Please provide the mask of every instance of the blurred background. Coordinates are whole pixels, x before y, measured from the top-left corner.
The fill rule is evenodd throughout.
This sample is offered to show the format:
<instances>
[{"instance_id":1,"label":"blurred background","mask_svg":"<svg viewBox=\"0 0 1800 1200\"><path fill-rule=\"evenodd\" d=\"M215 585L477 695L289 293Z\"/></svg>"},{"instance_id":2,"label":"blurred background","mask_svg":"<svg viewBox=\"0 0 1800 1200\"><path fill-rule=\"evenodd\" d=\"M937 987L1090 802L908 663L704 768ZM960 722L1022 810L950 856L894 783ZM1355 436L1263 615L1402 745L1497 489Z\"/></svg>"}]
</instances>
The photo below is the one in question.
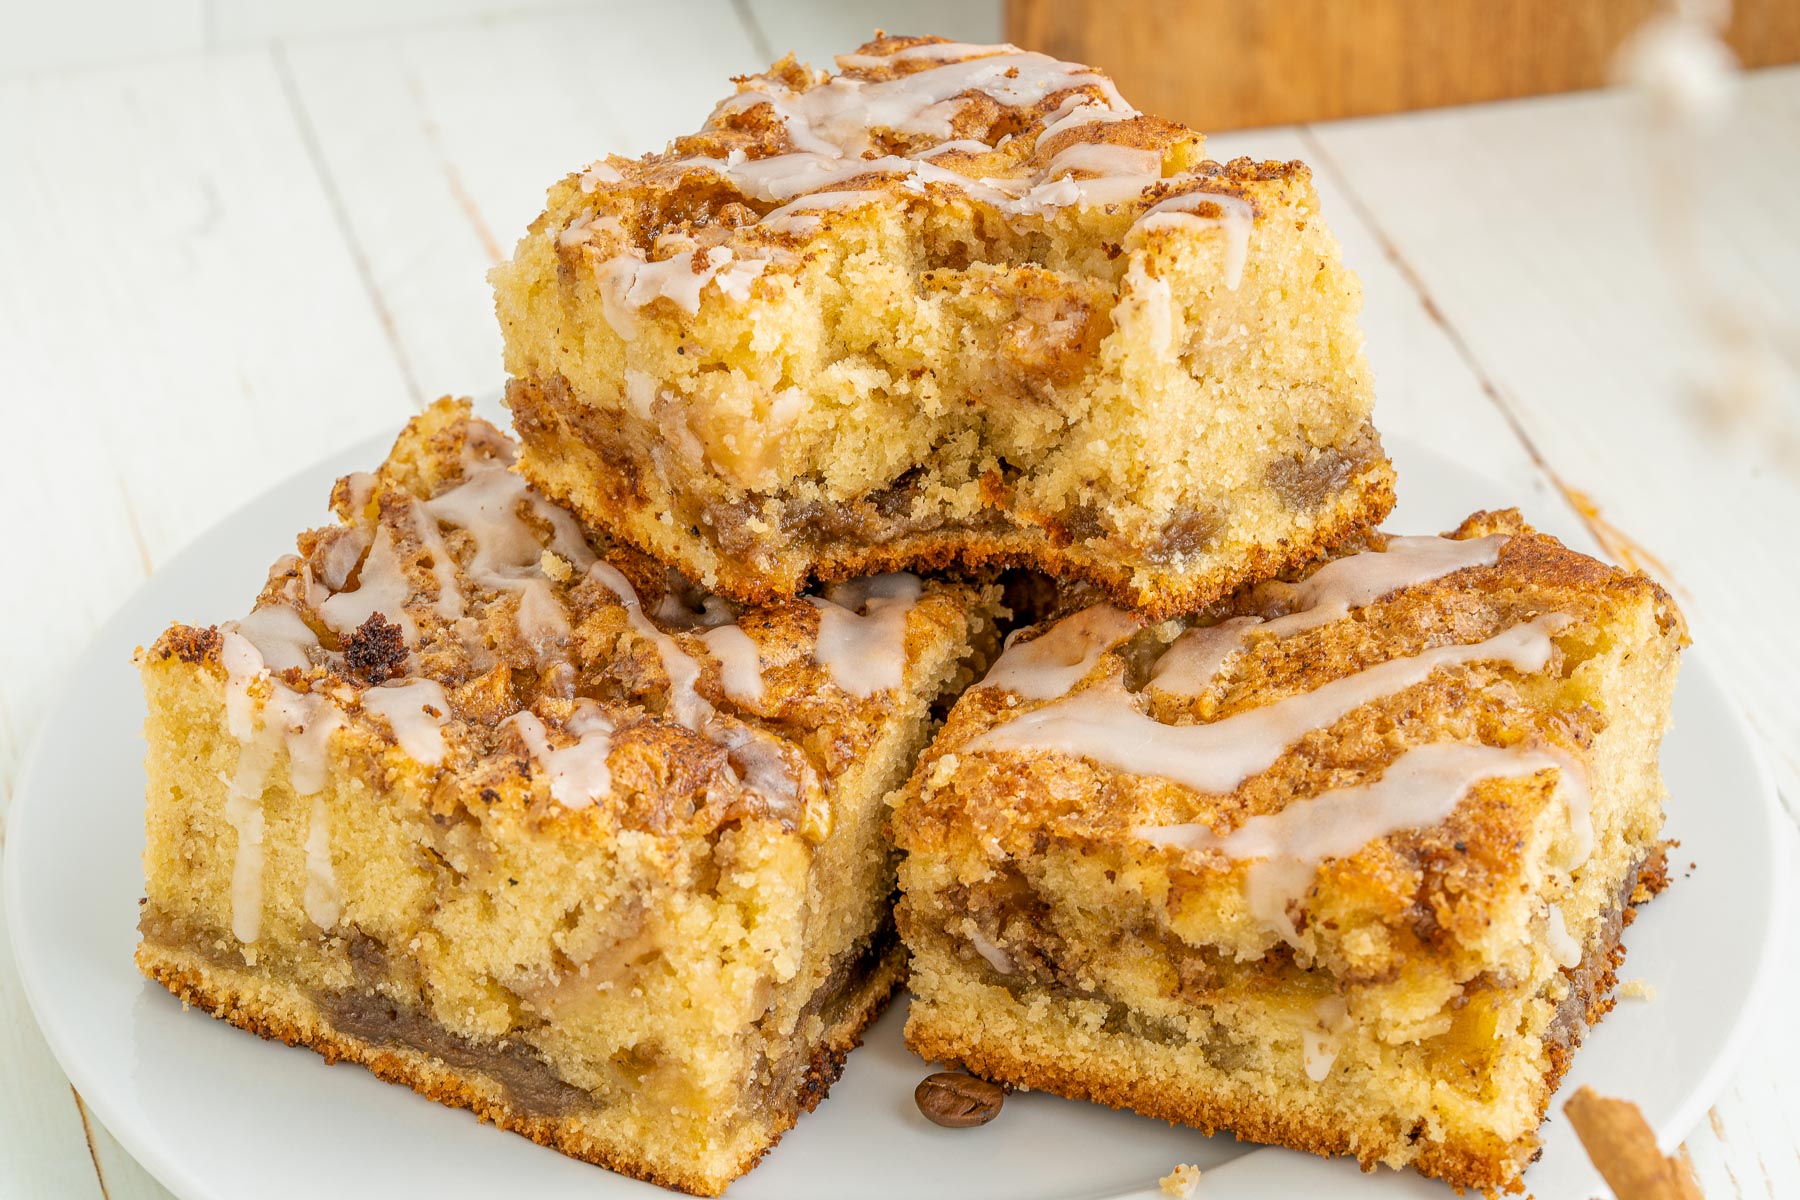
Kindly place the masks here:
<instances>
[{"instance_id":1,"label":"blurred background","mask_svg":"<svg viewBox=\"0 0 1800 1200\"><path fill-rule=\"evenodd\" d=\"M1214 157L1300 158L1312 165L1327 218L1361 278L1381 430L1457 457L1545 529L1663 579L1764 744L1790 806L1800 794L1800 638L1787 614L1800 588L1800 70L1800 2L1789 0L891 0L242 0L0 0L0 399L9 463L0 476L0 561L9 564L0 639L0 821L46 700L99 623L197 534L283 477L359 439L388 434L439 393L471 394L496 413L501 352L485 275L538 213L548 184L606 152L643 153L698 125L728 84L789 51L821 67L880 28L980 43L1005 40L1107 69L1136 106L1206 129ZM0 1196L164 1197L84 1108L38 1038L0 943ZM1800 1196L1800 1031L1779 1022L1688 1145L1710 1196ZM247 577L218 615L245 609L261 580Z\"/></svg>"}]
</instances>

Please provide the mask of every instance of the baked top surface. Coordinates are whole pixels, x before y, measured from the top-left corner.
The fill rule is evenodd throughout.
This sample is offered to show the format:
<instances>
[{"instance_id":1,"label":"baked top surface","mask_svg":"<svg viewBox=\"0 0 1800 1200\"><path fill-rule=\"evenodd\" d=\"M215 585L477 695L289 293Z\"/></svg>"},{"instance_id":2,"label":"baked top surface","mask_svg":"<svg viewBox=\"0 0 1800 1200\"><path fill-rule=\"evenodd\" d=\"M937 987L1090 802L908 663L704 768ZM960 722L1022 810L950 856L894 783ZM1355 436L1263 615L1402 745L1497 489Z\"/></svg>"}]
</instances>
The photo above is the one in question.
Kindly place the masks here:
<instances>
[{"instance_id":1,"label":"baked top surface","mask_svg":"<svg viewBox=\"0 0 1800 1200\"><path fill-rule=\"evenodd\" d=\"M699 592L636 552L589 540L566 511L543 500L512 470L513 442L447 398L409 424L380 470L341 479L331 497L340 522L300 535L297 553L277 561L251 615L212 629L172 625L145 655L146 667L187 664L223 677L234 736L281 725L297 770L324 769L323 741L340 731L373 754L395 753L394 769L431 775L442 766L490 803L520 806L576 835L626 827L680 838L755 813L816 834L833 777L853 763L914 698L922 656L952 657L969 636L971 615L992 608L978 589L893 575L810 596L747 610Z\"/></svg>"},{"instance_id":2,"label":"baked top surface","mask_svg":"<svg viewBox=\"0 0 1800 1200\"><path fill-rule=\"evenodd\" d=\"M611 324L628 336L635 310L662 297L693 314L708 284L739 302L757 293L757 279L801 269L812 246L839 225L879 222L885 214L954 210L974 231L974 243L946 259L1011 259L1010 243L1083 224L1086 249L1063 254L1092 273L1108 274L1124 240L1153 243L1216 227L1226 231L1228 286L1237 287L1247 233L1268 201L1292 189L1310 197L1310 176L1302 163L1205 161L1201 134L1131 108L1106 74L1008 45L971 45L917 37L881 37L838 59L839 73L816 71L786 58L762 74L741 77L699 131L637 161L613 155L571 175L554 188L535 232L553 234L567 262L585 262L602 276ZM1042 249L1010 266L1042 261Z\"/></svg>"},{"instance_id":3,"label":"baked top surface","mask_svg":"<svg viewBox=\"0 0 1800 1200\"><path fill-rule=\"evenodd\" d=\"M1429 912L1433 935L1481 937L1496 908L1513 903L1541 846L1536 837L1549 805L1570 805L1564 857L1585 861L1586 754L1619 702L1582 665L1617 650L1684 637L1680 613L1658 585L1569 550L1508 512L1475 514L1448 539L1371 539L1414 558L1410 566L1367 554L1335 560L1342 589L1276 580L1204 613L1189 639L1185 621L1147 628L1106 605L1077 611L1051 627L1040 653L1016 641L982 684L966 692L918 770L896 829L905 849L929 854L968 844L1027 858L1052 841L1107 848L1201 887L1243 875L1246 860L1294 857L1309 863L1308 905L1401 924ZM1394 814L1432 788L1447 795L1453 807L1402 821ZM1389 594L1384 582L1447 569ZM1353 560L1372 565L1359 598Z\"/></svg>"}]
</instances>

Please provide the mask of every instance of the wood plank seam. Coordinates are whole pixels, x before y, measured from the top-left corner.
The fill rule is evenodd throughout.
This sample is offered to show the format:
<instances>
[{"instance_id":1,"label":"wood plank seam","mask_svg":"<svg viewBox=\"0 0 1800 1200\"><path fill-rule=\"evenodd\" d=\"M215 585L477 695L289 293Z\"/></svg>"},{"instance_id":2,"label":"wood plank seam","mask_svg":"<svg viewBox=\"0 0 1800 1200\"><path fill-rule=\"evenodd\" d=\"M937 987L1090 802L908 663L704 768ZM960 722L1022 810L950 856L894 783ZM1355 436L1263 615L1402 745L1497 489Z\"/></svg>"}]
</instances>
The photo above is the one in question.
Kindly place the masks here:
<instances>
[{"instance_id":1,"label":"wood plank seam","mask_svg":"<svg viewBox=\"0 0 1800 1200\"><path fill-rule=\"evenodd\" d=\"M85 1105L72 1083L68 1089L73 1098L81 1123L88 1150L103 1200L110 1200L104 1173L100 1165L98 1152L95 1146L93 1132Z\"/></svg>"},{"instance_id":2,"label":"wood plank seam","mask_svg":"<svg viewBox=\"0 0 1800 1200\"><path fill-rule=\"evenodd\" d=\"M1643 553L1608 522L1597 520L1598 512L1586 495L1560 478L1461 331L1433 300L1423 279L1376 216L1308 124L1296 127L1318 166L1330 172L1361 221L1373 232L1384 252L1417 295L1428 317L1439 327L1535 465L1554 486L1585 529L1607 553L1631 566ZM1664 568L1662 581L1686 598L1686 593ZM1649 561L1661 565L1652 555Z\"/></svg>"},{"instance_id":3,"label":"wood plank seam","mask_svg":"<svg viewBox=\"0 0 1800 1200\"><path fill-rule=\"evenodd\" d=\"M278 42L270 50L271 58L302 142L340 234L353 261L357 274L374 309L389 347L415 407L423 412L426 402L392 316L375 281L367 253L354 232L340 189L325 159L315 126L300 94L284 47Z\"/></svg>"},{"instance_id":4,"label":"wood plank seam","mask_svg":"<svg viewBox=\"0 0 1800 1200\"><path fill-rule=\"evenodd\" d=\"M1628 567L1648 570L1691 608L1692 595L1658 558L1605 517L1586 492L1566 482L1553 468L1459 328L1448 319L1431 297L1420 273L1409 262L1394 239L1308 124L1295 127L1316 167L1330 174L1355 212L1418 297L1428 317L1438 325L1538 469L1555 486L1571 512L1607 554ZM1740 703L1740 711L1755 731L1766 753L1786 759L1783 745L1764 728L1748 705ZM1780 796L1785 816L1800 830L1800 797Z\"/></svg>"},{"instance_id":5,"label":"wood plank seam","mask_svg":"<svg viewBox=\"0 0 1800 1200\"><path fill-rule=\"evenodd\" d=\"M409 70L405 76L408 92L417 107L421 133L435 155L452 199L468 221L492 264L498 265L506 258L498 240L483 218L458 169L451 161L438 124L431 111L424 87L415 72Z\"/></svg>"},{"instance_id":6,"label":"wood plank seam","mask_svg":"<svg viewBox=\"0 0 1800 1200\"><path fill-rule=\"evenodd\" d=\"M125 511L129 534L138 554L140 565L147 579L154 571L153 561L137 515L136 506L122 472L115 477Z\"/></svg>"},{"instance_id":7,"label":"wood plank seam","mask_svg":"<svg viewBox=\"0 0 1800 1200\"><path fill-rule=\"evenodd\" d=\"M750 5L749 0L730 0L731 6L752 46L765 63L773 63L777 57L773 49L773 43L762 27Z\"/></svg>"}]
</instances>

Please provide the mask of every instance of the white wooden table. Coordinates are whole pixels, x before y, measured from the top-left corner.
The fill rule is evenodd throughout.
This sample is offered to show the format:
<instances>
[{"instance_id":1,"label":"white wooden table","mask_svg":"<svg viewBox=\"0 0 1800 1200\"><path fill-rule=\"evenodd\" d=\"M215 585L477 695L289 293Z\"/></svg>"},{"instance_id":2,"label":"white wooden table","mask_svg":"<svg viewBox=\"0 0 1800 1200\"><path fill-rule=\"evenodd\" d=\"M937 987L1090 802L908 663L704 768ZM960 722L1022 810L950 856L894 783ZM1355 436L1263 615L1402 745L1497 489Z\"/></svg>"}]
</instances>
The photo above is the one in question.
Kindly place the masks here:
<instances>
[{"instance_id":1,"label":"white wooden table","mask_svg":"<svg viewBox=\"0 0 1800 1200\"><path fill-rule=\"evenodd\" d=\"M539 209L544 186L605 150L648 150L701 119L728 74L754 69L788 47L820 63L879 23L974 41L999 40L994 0L940 0L896 17L897 5L660 0L482 15L490 0L460 0L458 15L341 3L236 5L189 0L91 25L66 6L36 6L0 59L0 382L5 405L3 666L0 676L0 818L45 697L96 625L175 550L272 481L355 439L392 429L436 394L497 390L500 349L484 275ZM1800 327L1800 69L1746 78L1734 116L1718 136L1694 145L1680 181L1652 177L1631 96L1596 94L1214 138L1215 156L1301 157L1314 165L1328 216L1362 278L1383 430L1414 436L1482 467L1544 528L1655 570L1678 592L1702 644L1762 736L1786 797L1800 800L1800 639L1793 634L1800 537L1800 468L1773 464L1768 432L1732 435L1696 414L1690 388L1719 370L1653 234L1650 193L1673 189L1698 200L1706 265L1745 307ZM83 1106L41 1042L0 945L0 1196L165 1197ZM1709 1197L1800 1197L1800 1031L1790 1013L1767 1027L1727 1093L1685 1144ZM1778 377L1794 416L1796 379Z\"/></svg>"}]
</instances>

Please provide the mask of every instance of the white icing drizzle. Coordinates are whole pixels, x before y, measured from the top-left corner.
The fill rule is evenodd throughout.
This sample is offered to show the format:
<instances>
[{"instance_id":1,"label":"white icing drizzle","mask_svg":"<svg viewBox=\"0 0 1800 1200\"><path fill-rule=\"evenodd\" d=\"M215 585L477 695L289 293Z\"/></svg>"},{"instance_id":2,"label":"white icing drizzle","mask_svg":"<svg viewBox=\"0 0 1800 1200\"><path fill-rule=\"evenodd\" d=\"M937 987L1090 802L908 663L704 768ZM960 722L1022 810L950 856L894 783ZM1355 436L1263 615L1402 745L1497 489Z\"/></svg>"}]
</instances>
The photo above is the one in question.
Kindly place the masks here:
<instances>
[{"instance_id":1,"label":"white icing drizzle","mask_svg":"<svg viewBox=\"0 0 1800 1200\"><path fill-rule=\"evenodd\" d=\"M1015 966L1009 954L985 935L972 919L965 919L963 925L971 945L982 958L997 972L1003 975L1009 975L1014 972Z\"/></svg>"},{"instance_id":2,"label":"white icing drizzle","mask_svg":"<svg viewBox=\"0 0 1800 1200\"><path fill-rule=\"evenodd\" d=\"M614 183L621 182L623 177L617 170L603 160L598 160L588 166L580 176L579 185L583 194L592 193L601 183Z\"/></svg>"},{"instance_id":3,"label":"white icing drizzle","mask_svg":"<svg viewBox=\"0 0 1800 1200\"><path fill-rule=\"evenodd\" d=\"M414 679L405 682L372 688L361 693L360 700L365 711L383 717L388 721L396 741L404 752L423 765L435 767L442 763L445 751L443 727L449 716L449 706L441 685L434 680Z\"/></svg>"},{"instance_id":4,"label":"white icing drizzle","mask_svg":"<svg viewBox=\"0 0 1800 1200\"><path fill-rule=\"evenodd\" d=\"M236 842L231 884L231 923L233 935L242 943L254 943L260 934L265 852L264 843L265 826L261 800L260 779L254 797L240 791L240 781L234 778L224 808L225 817L235 830ZM254 753L266 753L261 742L243 750L245 758Z\"/></svg>"},{"instance_id":5,"label":"white icing drizzle","mask_svg":"<svg viewBox=\"0 0 1800 1200\"><path fill-rule=\"evenodd\" d=\"M1559 791L1564 798L1573 839L1573 844L1567 865L1571 869L1584 865L1591 855L1595 844L1595 837L1591 816L1591 793L1585 768L1575 759L1559 752L1552 751L1561 769L1559 777Z\"/></svg>"},{"instance_id":6,"label":"white icing drizzle","mask_svg":"<svg viewBox=\"0 0 1800 1200\"><path fill-rule=\"evenodd\" d=\"M1173 341L1173 308L1172 291L1167 281L1146 272L1142 259L1134 259L1126 272L1120 296L1113 310L1113 319L1116 327L1131 337L1140 327L1144 330L1143 337L1152 355L1165 354L1171 349Z\"/></svg>"},{"instance_id":7,"label":"white icing drizzle","mask_svg":"<svg viewBox=\"0 0 1800 1200\"><path fill-rule=\"evenodd\" d=\"M1351 1024L1346 1003L1342 997L1332 996L1321 1001L1313 1008L1312 1023L1302 1034L1302 1053L1304 1070L1310 1080L1316 1083L1324 1081L1342 1050L1343 1036Z\"/></svg>"},{"instance_id":8,"label":"white icing drizzle","mask_svg":"<svg viewBox=\"0 0 1800 1200\"><path fill-rule=\"evenodd\" d=\"M473 454L466 456L464 481L422 504L427 513L439 523L462 527L474 542L475 552L465 570L478 584L504 590L519 587L524 579L541 576L539 565L545 548L540 533L524 520L519 511L522 502L528 504L536 517L552 528L550 547L577 570L585 570L595 557L568 511L544 501L511 467L507 458L482 458Z\"/></svg>"},{"instance_id":9,"label":"white icing drizzle","mask_svg":"<svg viewBox=\"0 0 1800 1200\"><path fill-rule=\"evenodd\" d=\"M1084 96L1071 96L1045 126L1038 136L1037 146L1042 147L1052 138L1063 132L1089 124L1098 123L1113 123L1130 119L1140 114L1133 110L1118 110L1094 103Z\"/></svg>"},{"instance_id":10,"label":"white icing drizzle","mask_svg":"<svg viewBox=\"0 0 1800 1200\"><path fill-rule=\"evenodd\" d=\"M323 693L298 693L278 683L273 683L270 697L263 710L264 729L271 739L279 734L288 753L289 782L297 796L313 796L324 788L329 764L328 752L330 735L344 725L343 711Z\"/></svg>"},{"instance_id":11,"label":"white icing drizzle","mask_svg":"<svg viewBox=\"0 0 1800 1200\"><path fill-rule=\"evenodd\" d=\"M1247 258L1248 238L1254 222L1254 209L1249 202L1239 197L1206 191L1193 191L1167 198L1153 205L1137 218L1127 235L1127 246L1139 235L1164 227L1181 226L1192 228L1220 227L1225 235L1225 269L1227 289L1234 291L1240 286ZM1191 210L1206 204L1216 205L1219 216L1205 216ZM1169 182L1174 183L1197 178L1191 175L1176 177Z\"/></svg>"},{"instance_id":12,"label":"white icing drizzle","mask_svg":"<svg viewBox=\"0 0 1800 1200\"><path fill-rule=\"evenodd\" d=\"M275 751L267 738L257 737L251 683L268 675L257 648L234 630L224 631L219 655L227 673L225 704L228 731L240 742L238 766L228 784L224 815L236 835L231 887L232 932L243 943L255 942L260 932L264 851L264 824L262 796Z\"/></svg>"},{"instance_id":13,"label":"white icing drizzle","mask_svg":"<svg viewBox=\"0 0 1800 1200\"><path fill-rule=\"evenodd\" d=\"M289 784L298 797L313 795L323 788L327 775L329 736L343 725L343 714L325 694L296 692L271 676L263 654L245 631L258 635L287 665L303 665L305 640L295 628L306 629L298 614L284 606L269 606L224 629L219 657L226 671L225 702L228 730L240 745L238 765L229 783L224 815L237 833L231 892L233 933L243 942L254 942L260 933L264 856L263 796L279 748L287 750ZM257 704L250 687L258 681L266 681L270 694L261 707L261 726L256 725Z\"/></svg>"},{"instance_id":14,"label":"white icing drizzle","mask_svg":"<svg viewBox=\"0 0 1800 1200\"><path fill-rule=\"evenodd\" d=\"M228 627L223 632L220 651L220 660L227 673L225 704L228 732L242 743L248 741L254 732L254 702L248 687L264 670L264 661L254 645L234 628Z\"/></svg>"},{"instance_id":15,"label":"white icing drizzle","mask_svg":"<svg viewBox=\"0 0 1800 1200\"><path fill-rule=\"evenodd\" d=\"M759 223L767 227L797 234L807 233L818 226L820 212L853 207L858 205L878 202L886 198L887 193L877 190L847 190L818 192L800 196L767 214Z\"/></svg>"},{"instance_id":16,"label":"white icing drizzle","mask_svg":"<svg viewBox=\"0 0 1800 1200\"><path fill-rule=\"evenodd\" d=\"M566 612L547 579L528 579L520 590L516 621L521 637L533 650L540 664L551 662L566 644L571 632Z\"/></svg>"},{"instance_id":17,"label":"white icing drizzle","mask_svg":"<svg viewBox=\"0 0 1800 1200\"><path fill-rule=\"evenodd\" d=\"M609 760L614 723L594 701L584 698L577 702L574 712L564 724L564 731L577 739L570 745L552 750L543 721L535 713L520 711L501 724L516 729L533 757L542 765L548 777L550 796L558 803L570 809L590 806L611 791Z\"/></svg>"},{"instance_id":18,"label":"white icing drizzle","mask_svg":"<svg viewBox=\"0 0 1800 1200\"><path fill-rule=\"evenodd\" d=\"M915 155L916 159L927 160L944 153L955 152L986 153L993 148L981 140L963 138L942 142L919 152Z\"/></svg>"},{"instance_id":19,"label":"white icing drizzle","mask_svg":"<svg viewBox=\"0 0 1800 1200\"><path fill-rule=\"evenodd\" d=\"M331 591L341 590L369 546L370 534L359 526L340 527L322 559L320 581Z\"/></svg>"},{"instance_id":20,"label":"white icing drizzle","mask_svg":"<svg viewBox=\"0 0 1800 1200\"><path fill-rule=\"evenodd\" d=\"M348 512L353 520L366 512L373 495L378 479L374 472L359 471L350 473L345 479Z\"/></svg>"},{"instance_id":21,"label":"white icing drizzle","mask_svg":"<svg viewBox=\"0 0 1800 1200\"><path fill-rule=\"evenodd\" d=\"M710 739L727 750L729 766L743 787L764 797L784 809L791 810L800 802L806 781L811 778L811 768L803 764L798 774L782 743L767 732L745 724L714 719L705 732Z\"/></svg>"},{"instance_id":22,"label":"white icing drizzle","mask_svg":"<svg viewBox=\"0 0 1800 1200\"><path fill-rule=\"evenodd\" d=\"M1217 852L1234 861L1253 860L1246 878L1246 895L1252 915L1297 948L1302 941L1288 909L1305 894L1321 861L1353 854L1369 843L1398 832L1436 825L1448 818L1471 788L1484 780L1526 777L1554 767L1567 778L1566 758L1527 745L1504 749L1478 744L1432 743L1407 750L1371 782L1328 791L1290 804L1278 811L1251 817L1227 835L1218 835L1203 824L1141 827L1134 832L1150 843L1189 850Z\"/></svg>"},{"instance_id":23,"label":"white icing drizzle","mask_svg":"<svg viewBox=\"0 0 1800 1200\"><path fill-rule=\"evenodd\" d=\"M926 184L942 183L1013 215L1044 215L1066 207L1117 204L1136 199L1162 176L1163 151L1101 141L1069 144L1028 178L975 180L927 161L950 150L983 153L995 148L975 139L953 137L952 121L970 90L1010 107L1035 105L1052 92L1081 87L1099 88L1102 98L1073 94L1050 117L1035 145L1085 125L1139 117L1107 78L1083 66L1008 47L933 42L883 55L849 55L839 61L862 66L921 61L937 64L890 80L873 81L839 76L802 92L761 77L715 107L706 128L717 129L731 115L765 104L785 124L793 150L754 160L735 149L724 159L699 154L653 166L653 172L671 179L696 170L718 173L749 198L780 205L756 223L804 237L817 229L823 213L885 199L887 192L836 186L872 176L900 176L903 189L923 196ZM601 262L597 268L605 319L623 339L636 336L638 308L662 297L695 314L706 284L715 281L726 296L742 301L769 260L758 257L736 259L722 246L703 251L690 245L655 263L635 248ZM1188 192L1156 204L1133 228L1222 226L1226 232L1228 287L1239 286L1254 209L1232 195ZM940 140L905 156L880 153L872 131L883 129ZM567 246L588 241L606 218L586 215L575 218L558 236ZM1188 210L1207 203L1219 205L1219 217L1202 217ZM583 191L594 190L584 174Z\"/></svg>"},{"instance_id":24,"label":"white icing drizzle","mask_svg":"<svg viewBox=\"0 0 1800 1200\"><path fill-rule=\"evenodd\" d=\"M688 249L653 263L634 253L608 259L599 267L603 316L619 336L628 340L635 338L637 327L635 311L659 298L667 298L688 314L697 314L704 285L714 283L724 295L740 302L748 299L751 284L767 267L769 259L760 257L737 258L728 247L714 247L706 250Z\"/></svg>"},{"instance_id":25,"label":"white icing drizzle","mask_svg":"<svg viewBox=\"0 0 1800 1200\"><path fill-rule=\"evenodd\" d=\"M1130 109L1109 79L1078 64L1062 62L1042 54L1000 47L979 47L979 57L968 57L890 80L873 82L839 76L804 92L796 92L767 79L753 80L748 88L716 106L709 126L725 115L767 102L785 122L793 144L800 149L858 158L873 147L871 131L877 128L947 140L953 136L951 122L958 109L955 99L968 91L982 91L1006 107L1029 106L1055 91L1085 86L1098 87L1110 108L1123 111Z\"/></svg>"},{"instance_id":26,"label":"white icing drizzle","mask_svg":"<svg viewBox=\"0 0 1800 1200\"><path fill-rule=\"evenodd\" d=\"M673 638L655 626L642 611L640 599L631 583L619 570L603 560L596 560L589 569L589 573L617 596L626 613L628 626L655 647L670 682L668 712L676 722L698 732L714 712L713 706L697 692L695 685L700 676L700 665L678 645Z\"/></svg>"},{"instance_id":27,"label":"white icing drizzle","mask_svg":"<svg viewBox=\"0 0 1800 1200\"><path fill-rule=\"evenodd\" d=\"M1232 618L1215 625L1193 627L1182 633L1156 662L1151 672L1148 685L1150 690L1177 696L1198 696L1216 679L1225 662L1245 645L1247 628L1261 623L1261 617L1246 616Z\"/></svg>"},{"instance_id":28,"label":"white icing drizzle","mask_svg":"<svg viewBox=\"0 0 1800 1200\"><path fill-rule=\"evenodd\" d=\"M1030 699L1050 699L1064 694L1088 675L1108 650L1142 628L1137 619L1109 604L1100 604L1061 619L1039 636L1028 641L1012 639L978 686L1008 689Z\"/></svg>"},{"instance_id":29,"label":"white icing drizzle","mask_svg":"<svg viewBox=\"0 0 1800 1200\"><path fill-rule=\"evenodd\" d=\"M1554 648L1549 634L1567 624L1567 616L1550 614L1510 628L1480 643L1437 647L1412 656L1393 659L1303 693L1208 723L1180 726L1164 725L1141 711L1118 677L1045 705L988 730L967 744L969 750L1035 750L1084 757L1116 770L1163 777L1202 792L1223 793L1235 790L1245 779L1270 767L1299 737L1332 724L1360 706L1424 681L1436 669L1485 661L1502 662L1522 673L1543 671Z\"/></svg>"},{"instance_id":30,"label":"white icing drizzle","mask_svg":"<svg viewBox=\"0 0 1800 1200\"><path fill-rule=\"evenodd\" d=\"M1152 180L1160 176L1163 154L1160 149L1135 147L1121 144L1098 142L1077 142L1057 153L1044 168L1046 178L1055 178L1061 171L1086 171L1105 176L1122 176Z\"/></svg>"},{"instance_id":31,"label":"white icing drizzle","mask_svg":"<svg viewBox=\"0 0 1800 1200\"><path fill-rule=\"evenodd\" d=\"M741 627L735 624L724 624L708 630L700 636L721 666L721 686L725 694L736 702L752 707L760 705L766 691L757 644Z\"/></svg>"},{"instance_id":32,"label":"white icing drizzle","mask_svg":"<svg viewBox=\"0 0 1800 1200\"><path fill-rule=\"evenodd\" d=\"M442 536L438 521L422 503L415 501L411 507L411 521L423 547L431 556L433 574L439 593L433 607L434 614L447 621L454 621L462 616L465 610L464 600L457 580L457 562Z\"/></svg>"},{"instance_id":33,"label":"white icing drizzle","mask_svg":"<svg viewBox=\"0 0 1800 1200\"><path fill-rule=\"evenodd\" d=\"M1262 632L1279 637L1339 620L1355 608L1366 606L1396 591L1429 582L1466 568L1493 566L1508 538L1505 534L1469 539L1458 539L1430 536L1389 538L1383 551L1349 555L1326 563L1294 588L1295 611L1264 624Z\"/></svg>"},{"instance_id":34,"label":"white icing drizzle","mask_svg":"<svg viewBox=\"0 0 1800 1200\"><path fill-rule=\"evenodd\" d=\"M405 645L411 647L417 644L417 628L405 609L414 591L395 547L391 529L384 524L377 530L359 571L356 589L337 592L318 607L319 614L329 627L341 635L349 635L378 611L386 622L400 627Z\"/></svg>"},{"instance_id":35,"label":"white icing drizzle","mask_svg":"<svg viewBox=\"0 0 1800 1200\"><path fill-rule=\"evenodd\" d=\"M414 506L413 519L423 545L431 555L439 592L433 611L446 620L458 620L465 604L456 583L456 563L437 526L445 524L463 528L474 544L474 554L465 569L476 584L519 595L515 621L521 638L533 651L541 666L553 663L571 634L567 613L543 571L545 547L542 533L521 515L522 505L551 530L550 550L576 570L584 570L596 559L569 512L542 499L510 466L510 449L506 454L489 458L465 452L463 481L435 497Z\"/></svg>"},{"instance_id":36,"label":"white icing drizzle","mask_svg":"<svg viewBox=\"0 0 1800 1200\"><path fill-rule=\"evenodd\" d=\"M1350 555L1328 562L1291 590L1292 611L1266 622L1254 617L1237 617L1214 626L1192 628L1179 637L1151 672L1151 680L1156 690L1175 695L1199 696L1212 682L1221 666L1254 635L1284 637L1343 619L1351 612L1402 589L1418 586L1466 568L1493 566L1508 538L1503 534L1478 538L1392 537L1383 550Z\"/></svg>"},{"instance_id":37,"label":"white icing drizzle","mask_svg":"<svg viewBox=\"0 0 1800 1200\"><path fill-rule=\"evenodd\" d=\"M1561 905L1552 903L1549 907L1546 922L1545 945L1552 958L1559 966L1572 969L1580 965L1583 957L1582 947L1569 932Z\"/></svg>"},{"instance_id":38,"label":"white icing drizzle","mask_svg":"<svg viewBox=\"0 0 1800 1200\"><path fill-rule=\"evenodd\" d=\"M923 592L920 578L908 573L892 573L841 583L829 589L825 598L806 597L821 612L813 660L826 669L835 686L859 699L902 686L906 661L905 627L907 614Z\"/></svg>"},{"instance_id":39,"label":"white icing drizzle","mask_svg":"<svg viewBox=\"0 0 1800 1200\"><path fill-rule=\"evenodd\" d=\"M321 931L335 928L342 911L342 902L336 879L330 852L329 818L323 796L314 796L304 848L305 864L305 880L302 899L304 913Z\"/></svg>"}]
</instances>

